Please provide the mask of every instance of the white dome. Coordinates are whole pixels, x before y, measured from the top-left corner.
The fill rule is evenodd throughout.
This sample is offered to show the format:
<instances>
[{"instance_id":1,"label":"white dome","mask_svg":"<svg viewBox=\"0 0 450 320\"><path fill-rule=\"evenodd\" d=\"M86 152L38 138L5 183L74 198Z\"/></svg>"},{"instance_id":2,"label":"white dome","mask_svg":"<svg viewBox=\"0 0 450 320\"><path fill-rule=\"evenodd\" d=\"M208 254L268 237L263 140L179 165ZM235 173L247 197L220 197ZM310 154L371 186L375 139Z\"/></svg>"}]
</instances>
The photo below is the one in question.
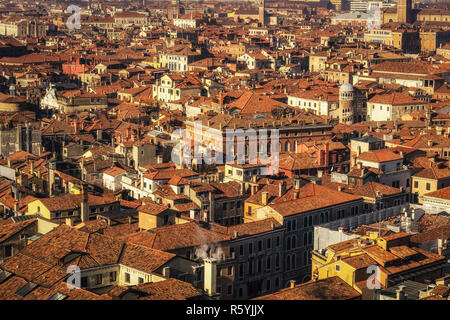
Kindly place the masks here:
<instances>
[{"instance_id":1,"label":"white dome","mask_svg":"<svg viewBox=\"0 0 450 320\"><path fill-rule=\"evenodd\" d=\"M352 92L354 91L354 87L349 83L347 83L343 84L340 88L340 92Z\"/></svg>"}]
</instances>

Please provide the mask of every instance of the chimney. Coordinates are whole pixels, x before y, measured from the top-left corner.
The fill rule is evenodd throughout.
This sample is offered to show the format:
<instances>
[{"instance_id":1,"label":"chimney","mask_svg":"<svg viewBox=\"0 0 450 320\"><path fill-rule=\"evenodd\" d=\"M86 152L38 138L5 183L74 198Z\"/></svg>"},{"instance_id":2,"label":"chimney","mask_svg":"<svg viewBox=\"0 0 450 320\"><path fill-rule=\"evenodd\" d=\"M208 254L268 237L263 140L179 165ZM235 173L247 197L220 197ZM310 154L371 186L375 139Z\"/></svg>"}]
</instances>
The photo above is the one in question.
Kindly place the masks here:
<instances>
[{"instance_id":1,"label":"chimney","mask_svg":"<svg viewBox=\"0 0 450 320\"><path fill-rule=\"evenodd\" d=\"M439 238L438 241L438 253L441 257L443 254L442 255L443 244L443 240Z\"/></svg>"},{"instance_id":2,"label":"chimney","mask_svg":"<svg viewBox=\"0 0 450 320\"><path fill-rule=\"evenodd\" d=\"M74 225L74 223L73 218L69 217L65 219L66 226L67 225L71 227L75 226Z\"/></svg>"},{"instance_id":3,"label":"chimney","mask_svg":"<svg viewBox=\"0 0 450 320\"><path fill-rule=\"evenodd\" d=\"M262 192L262 203L263 205L267 205L268 204L268 200L269 196L268 192Z\"/></svg>"},{"instance_id":4,"label":"chimney","mask_svg":"<svg viewBox=\"0 0 450 320\"><path fill-rule=\"evenodd\" d=\"M88 188L86 183L83 183L81 187L82 202L81 203L81 220L82 222L86 222L89 221L89 214L88 195Z\"/></svg>"},{"instance_id":5,"label":"chimney","mask_svg":"<svg viewBox=\"0 0 450 320\"><path fill-rule=\"evenodd\" d=\"M33 175L34 175L34 164L33 160L30 160L29 167L30 165L30 174Z\"/></svg>"},{"instance_id":6,"label":"chimney","mask_svg":"<svg viewBox=\"0 0 450 320\"><path fill-rule=\"evenodd\" d=\"M300 177L299 176L295 176L294 179L294 188L295 190L299 190L300 189L301 181Z\"/></svg>"},{"instance_id":7,"label":"chimney","mask_svg":"<svg viewBox=\"0 0 450 320\"><path fill-rule=\"evenodd\" d=\"M164 267L163 270L163 276L166 278L170 278L171 270L171 268L169 267Z\"/></svg>"},{"instance_id":8,"label":"chimney","mask_svg":"<svg viewBox=\"0 0 450 320\"><path fill-rule=\"evenodd\" d=\"M190 212L189 216L191 219L195 219L196 217L196 209L192 208L191 210L190 208Z\"/></svg>"},{"instance_id":9,"label":"chimney","mask_svg":"<svg viewBox=\"0 0 450 320\"><path fill-rule=\"evenodd\" d=\"M216 259L210 258L208 258L204 260L204 291L210 296L216 295L217 268L217 263Z\"/></svg>"},{"instance_id":10,"label":"chimney","mask_svg":"<svg viewBox=\"0 0 450 320\"><path fill-rule=\"evenodd\" d=\"M280 184L279 185L279 197L282 197L286 192L286 182L284 181Z\"/></svg>"},{"instance_id":11,"label":"chimney","mask_svg":"<svg viewBox=\"0 0 450 320\"><path fill-rule=\"evenodd\" d=\"M291 280L289 281L290 285L290 288L294 288L296 284L296 281L295 280Z\"/></svg>"},{"instance_id":12,"label":"chimney","mask_svg":"<svg viewBox=\"0 0 450 320\"><path fill-rule=\"evenodd\" d=\"M251 185L251 195L254 195L256 193L257 187L256 185Z\"/></svg>"},{"instance_id":13,"label":"chimney","mask_svg":"<svg viewBox=\"0 0 450 320\"><path fill-rule=\"evenodd\" d=\"M396 290L396 299L399 300L405 300L406 298L405 289L404 291L405 287L406 286L402 285Z\"/></svg>"},{"instance_id":14,"label":"chimney","mask_svg":"<svg viewBox=\"0 0 450 320\"><path fill-rule=\"evenodd\" d=\"M54 186L55 176L54 172L56 165L57 164L53 161L52 160L49 164L48 179L49 196L52 197L54 196Z\"/></svg>"}]
</instances>

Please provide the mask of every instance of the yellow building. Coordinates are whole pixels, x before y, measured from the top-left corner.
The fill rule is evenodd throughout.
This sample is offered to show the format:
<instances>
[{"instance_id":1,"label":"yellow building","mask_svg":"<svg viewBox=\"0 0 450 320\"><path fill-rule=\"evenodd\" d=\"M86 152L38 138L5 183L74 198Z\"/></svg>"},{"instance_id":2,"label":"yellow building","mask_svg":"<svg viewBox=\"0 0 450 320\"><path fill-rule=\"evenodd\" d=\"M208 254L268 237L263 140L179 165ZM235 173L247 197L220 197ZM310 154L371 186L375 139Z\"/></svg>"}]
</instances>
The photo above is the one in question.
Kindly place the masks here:
<instances>
[{"instance_id":1,"label":"yellow building","mask_svg":"<svg viewBox=\"0 0 450 320\"><path fill-rule=\"evenodd\" d=\"M175 224L176 216L176 212L169 209L168 207L157 204L155 203L149 202L145 203L138 208L139 216L139 228L145 230L151 229L169 224L170 223Z\"/></svg>"},{"instance_id":2,"label":"yellow building","mask_svg":"<svg viewBox=\"0 0 450 320\"><path fill-rule=\"evenodd\" d=\"M67 194L65 195L48 198L43 198L37 199L29 203L26 215L37 215L49 220L58 220L70 218L76 219L80 219L82 214L82 194ZM119 210L119 201L113 197L103 195L102 197L92 195L88 195L88 205L86 209L88 212L88 216L94 216L102 213Z\"/></svg>"},{"instance_id":3,"label":"yellow building","mask_svg":"<svg viewBox=\"0 0 450 320\"><path fill-rule=\"evenodd\" d=\"M329 57L327 52L317 52L319 53L314 53L309 56L309 71L312 72L324 72L326 69L326 62L328 58Z\"/></svg>"},{"instance_id":4,"label":"yellow building","mask_svg":"<svg viewBox=\"0 0 450 320\"><path fill-rule=\"evenodd\" d=\"M411 234L405 233L397 233L381 237L376 233L370 231L368 235L327 246L326 252L312 251L312 279L321 280L336 276L340 278L359 292L363 293L376 288L387 288L406 280L423 281L428 278L433 279L441 277L445 272L446 258L442 256L411 246L410 241Z\"/></svg>"},{"instance_id":5,"label":"yellow building","mask_svg":"<svg viewBox=\"0 0 450 320\"><path fill-rule=\"evenodd\" d=\"M413 195L414 202L423 203L422 197L426 194L450 186L450 169L447 167L440 168L437 166L432 166L417 173L412 176L412 187L411 191Z\"/></svg>"}]
</instances>

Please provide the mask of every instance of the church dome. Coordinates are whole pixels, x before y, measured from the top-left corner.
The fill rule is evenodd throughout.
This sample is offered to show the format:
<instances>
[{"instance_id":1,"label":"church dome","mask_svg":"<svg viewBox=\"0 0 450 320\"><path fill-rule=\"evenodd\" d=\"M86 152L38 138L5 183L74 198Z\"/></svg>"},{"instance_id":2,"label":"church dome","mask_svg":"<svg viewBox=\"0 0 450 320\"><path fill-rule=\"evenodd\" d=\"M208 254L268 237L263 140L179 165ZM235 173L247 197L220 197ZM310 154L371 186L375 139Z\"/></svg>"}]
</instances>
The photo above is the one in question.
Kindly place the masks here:
<instances>
[{"instance_id":1,"label":"church dome","mask_svg":"<svg viewBox=\"0 0 450 320\"><path fill-rule=\"evenodd\" d=\"M354 92L355 88L354 90L353 84L352 86L350 83L347 83L343 84L340 88L340 92Z\"/></svg>"}]
</instances>

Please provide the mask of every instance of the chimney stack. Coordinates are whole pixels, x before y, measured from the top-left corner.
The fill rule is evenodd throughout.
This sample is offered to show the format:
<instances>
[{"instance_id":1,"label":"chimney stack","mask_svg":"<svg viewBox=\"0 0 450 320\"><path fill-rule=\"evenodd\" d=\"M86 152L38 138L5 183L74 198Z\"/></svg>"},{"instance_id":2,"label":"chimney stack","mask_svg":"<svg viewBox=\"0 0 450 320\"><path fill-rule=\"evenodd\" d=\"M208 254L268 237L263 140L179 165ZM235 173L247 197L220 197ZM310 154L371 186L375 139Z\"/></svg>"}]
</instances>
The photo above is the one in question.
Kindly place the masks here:
<instances>
[{"instance_id":1,"label":"chimney stack","mask_svg":"<svg viewBox=\"0 0 450 320\"><path fill-rule=\"evenodd\" d=\"M405 286L403 285L401 285L396 291L396 299L399 300L406 300L406 294L404 288L405 290Z\"/></svg>"},{"instance_id":2,"label":"chimney stack","mask_svg":"<svg viewBox=\"0 0 450 320\"><path fill-rule=\"evenodd\" d=\"M279 184L279 197L282 197L286 192L286 183L284 180L283 182Z\"/></svg>"},{"instance_id":3,"label":"chimney stack","mask_svg":"<svg viewBox=\"0 0 450 320\"><path fill-rule=\"evenodd\" d=\"M267 205L268 204L268 200L269 196L268 192L262 192L262 203L263 205Z\"/></svg>"},{"instance_id":4,"label":"chimney stack","mask_svg":"<svg viewBox=\"0 0 450 320\"><path fill-rule=\"evenodd\" d=\"M208 258L204 260L204 291L210 296L216 295L217 268L217 263L216 259L210 258Z\"/></svg>"},{"instance_id":5,"label":"chimney stack","mask_svg":"<svg viewBox=\"0 0 450 320\"><path fill-rule=\"evenodd\" d=\"M88 187L86 183L83 183L81 187L82 202L81 203L81 221L84 222L90 221L89 220L89 214L88 195Z\"/></svg>"},{"instance_id":6,"label":"chimney stack","mask_svg":"<svg viewBox=\"0 0 450 320\"><path fill-rule=\"evenodd\" d=\"M290 282L290 288L294 288L296 284L296 282L297 281L293 280L288 281Z\"/></svg>"},{"instance_id":7,"label":"chimney stack","mask_svg":"<svg viewBox=\"0 0 450 320\"><path fill-rule=\"evenodd\" d=\"M301 181L300 177L298 176L294 176L294 188L295 190L299 190L300 189Z\"/></svg>"},{"instance_id":8,"label":"chimney stack","mask_svg":"<svg viewBox=\"0 0 450 320\"><path fill-rule=\"evenodd\" d=\"M56 164L54 161L50 161L52 162L49 162L49 169L48 174L49 178L48 179L49 185L48 183L49 191L49 196L52 197L54 196L54 190L55 174L54 172L56 168Z\"/></svg>"},{"instance_id":9,"label":"chimney stack","mask_svg":"<svg viewBox=\"0 0 450 320\"><path fill-rule=\"evenodd\" d=\"M163 276L166 278L170 278L171 270L171 268L169 267L164 267L163 270Z\"/></svg>"}]
</instances>

